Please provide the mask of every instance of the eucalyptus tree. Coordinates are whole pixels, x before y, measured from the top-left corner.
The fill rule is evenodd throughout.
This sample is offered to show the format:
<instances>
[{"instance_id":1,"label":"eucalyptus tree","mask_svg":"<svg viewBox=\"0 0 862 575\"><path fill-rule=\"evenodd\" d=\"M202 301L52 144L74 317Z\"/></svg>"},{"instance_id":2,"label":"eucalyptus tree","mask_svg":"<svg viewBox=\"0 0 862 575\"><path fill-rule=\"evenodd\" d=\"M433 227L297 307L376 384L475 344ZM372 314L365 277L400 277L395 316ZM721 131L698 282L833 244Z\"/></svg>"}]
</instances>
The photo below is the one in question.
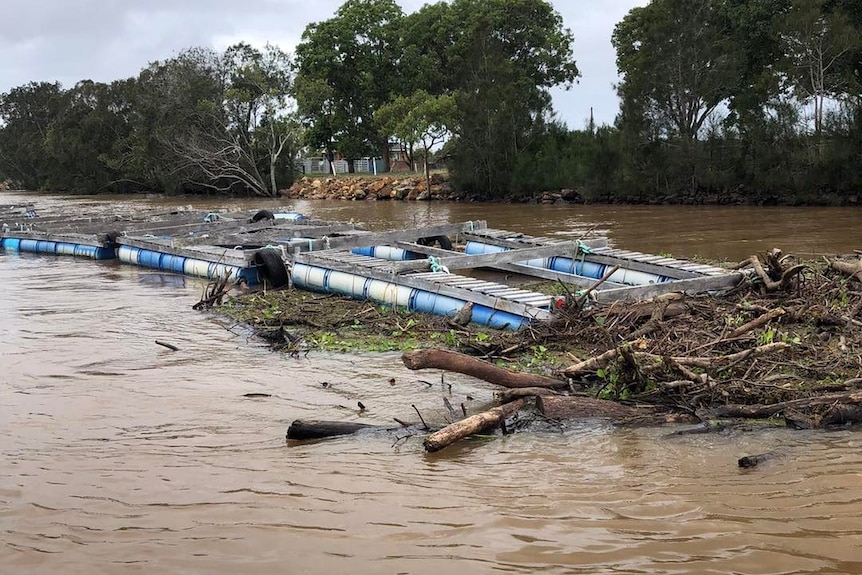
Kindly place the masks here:
<instances>
[{"instance_id":1,"label":"eucalyptus tree","mask_svg":"<svg viewBox=\"0 0 862 575\"><path fill-rule=\"evenodd\" d=\"M850 60L861 47L860 32L852 26L846 14L840 10L827 10L827 0L793 0L792 7L781 22L782 38L787 58L784 70L788 88L799 101L812 107L812 119L814 134L819 140L822 135L827 106L830 101L840 101L846 99L853 89L858 90L859 85L852 76L847 73Z\"/></svg>"},{"instance_id":2,"label":"eucalyptus tree","mask_svg":"<svg viewBox=\"0 0 862 575\"><path fill-rule=\"evenodd\" d=\"M718 3L713 0L653 0L649 5L632 9L614 29L612 42L617 52L617 66L624 79L617 88L624 105L639 111L648 119L653 138L679 138L685 145L696 139L710 115L731 96L731 88L736 84L742 55L729 30L729 25L716 8Z\"/></svg>"},{"instance_id":3,"label":"eucalyptus tree","mask_svg":"<svg viewBox=\"0 0 862 575\"><path fill-rule=\"evenodd\" d=\"M467 191L484 196L498 196L509 192L517 159L527 150L529 140L542 130L537 130L550 116L552 108L549 90L555 86L572 87L579 74L573 55L571 31L563 27L562 19L549 3L542 0L454 0L451 5L452 14L448 20L456 26L453 43L447 60L453 77L459 113L452 165L457 184Z\"/></svg>"},{"instance_id":4,"label":"eucalyptus tree","mask_svg":"<svg viewBox=\"0 0 862 575\"><path fill-rule=\"evenodd\" d=\"M289 56L275 46L268 45L261 51L246 44L238 44L227 49L224 55L225 68L228 76L225 104L228 122L226 132L232 136L237 147L248 155L250 160L269 175L270 195L278 193L277 176L280 157L286 152L288 157L287 165L292 167L297 135L295 124L291 119L292 101L289 97L292 79L290 69L292 64Z\"/></svg>"},{"instance_id":5,"label":"eucalyptus tree","mask_svg":"<svg viewBox=\"0 0 862 575\"><path fill-rule=\"evenodd\" d=\"M259 50L244 43L228 47L222 55L210 49L193 49L163 63L154 63L142 72L139 79L138 119L135 132L129 139L129 165L147 181L157 181L156 186L167 191L189 191L202 190L274 196L278 193L278 177L292 178L296 136L294 124L289 121L290 59L280 50L272 45Z\"/></svg>"},{"instance_id":6,"label":"eucalyptus tree","mask_svg":"<svg viewBox=\"0 0 862 575\"><path fill-rule=\"evenodd\" d=\"M398 70L400 29L403 12L395 0L347 0L333 17L322 22L310 24L303 33L301 42L296 48L296 97L300 113L311 127L307 134L309 145L332 153L336 148L348 161L367 155L381 154L388 163L389 134L384 133L374 121L374 112L399 91Z\"/></svg>"}]
</instances>

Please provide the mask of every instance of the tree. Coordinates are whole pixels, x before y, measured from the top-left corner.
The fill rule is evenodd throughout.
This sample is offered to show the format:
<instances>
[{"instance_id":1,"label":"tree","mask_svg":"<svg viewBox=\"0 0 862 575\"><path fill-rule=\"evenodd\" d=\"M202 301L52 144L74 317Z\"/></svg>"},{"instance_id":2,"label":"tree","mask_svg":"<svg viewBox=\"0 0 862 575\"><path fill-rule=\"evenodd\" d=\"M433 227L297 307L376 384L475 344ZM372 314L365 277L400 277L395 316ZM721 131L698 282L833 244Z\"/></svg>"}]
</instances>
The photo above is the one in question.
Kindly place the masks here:
<instances>
[{"instance_id":1,"label":"tree","mask_svg":"<svg viewBox=\"0 0 862 575\"><path fill-rule=\"evenodd\" d=\"M450 95L431 96L422 89L407 97L400 96L378 109L375 119L384 131L393 135L403 142L410 144L421 144L424 151L424 172L427 188L430 192L429 158L431 151L436 145L441 144L450 133L457 115L457 106L455 98Z\"/></svg>"},{"instance_id":2,"label":"tree","mask_svg":"<svg viewBox=\"0 0 862 575\"><path fill-rule=\"evenodd\" d=\"M463 22L458 22L455 10L446 2L439 2L435 4L426 4L417 11L407 15L402 19L398 63L398 75L400 79L400 94L406 96L422 89L432 95L443 94L451 94L458 90L457 75L457 67L461 57L460 50L452 49L461 37Z\"/></svg>"},{"instance_id":3,"label":"tree","mask_svg":"<svg viewBox=\"0 0 862 575\"><path fill-rule=\"evenodd\" d=\"M258 195L275 197L278 193L277 175L279 159L286 148L296 149L292 143L295 139L294 124L288 121L288 95L291 89L290 62L289 56L273 45L268 45L261 51L241 42L226 49L222 61L226 82L223 103L210 109L214 129L193 135L187 140L190 146L184 159L199 166L209 180L208 185L230 188L238 184Z\"/></svg>"},{"instance_id":4,"label":"tree","mask_svg":"<svg viewBox=\"0 0 862 575\"><path fill-rule=\"evenodd\" d=\"M844 62L861 44L858 30L853 29L845 15L840 11L825 12L826 0L794 0L792 8L781 23L782 37L787 56L786 76L789 87L800 101L812 104L814 133L819 141L822 133L826 104L830 99L842 99L851 87L852 81L845 72Z\"/></svg>"},{"instance_id":5,"label":"tree","mask_svg":"<svg viewBox=\"0 0 862 575\"><path fill-rule=\"evenodd\" d=\"M226 79L221 61L221 55L212 49L195 48L182 52L168 61L151 63L139 73L135 85L134 104L130 120L132 127L130 134L118 142L111 162L113 167L142 188L160 190L170 194L200 191L201 187L193 183L201 179L201 173L189 167L178 167L176 146L182 135L204 133L215 130L225 122L218 114L222 108L226 86Z\"/></svg>"},{"instance_id":6,"label":"tree","mask_svg":"<svg viewBox=\"0 0 862 575\"><path fill-rule=\"evenodd\" d=\"M116 143L127 137L131 131L130 115L134 103L132 99L134 80L120 80L107 85L87 80L79 82L63 94L61 109L48 128L44 145L44 153L50 164L43 185L54 191L71 191L81 193L94 193L108 190L127 191L127 187L120 182L124 178L112 163Z\"/></svg>"},{"instance_id":7,"label":"tree","mask_svg":"<svg viewBox=\"0 0 862 575\"><path fill-rule=\"evenodd\" d=\"M728 38L738 50L737 68L729 87L729 115L724 124L745 133L762 131L770 105L780 94L780 64L784 58L779 21L790 8L791 0L719 0L717 4L718 18L726 20Z\"/></svg>"},{"instance_id":8,"label":"tree","mask_svg":"<svg viewBox=\"0 0 862 575\"><path fill-rule=\"evenodd\" d=\"M16 186L28 189L39 189L43 187L50 164L45 157L44 146L50 126L62 108L63 91L59 83L31 83L14 88L7 93L0 95L0 179L10 179Z\"/></svg>"},{"instance_id":9,"label":"tree","mask_svg":"<svg viewBox=\"0 0 862 575\"><path fill-rule=\"evenodd\" d=\"M679 137L684 144L695 140L707 119L730 95L730 87L734 85L740 69L740 54L729 33L727 24L717 11L715 0L654 0L648 6L632 9L615 28L612 41L617 53L617 66L624 79L618 86L619 95L626 104L642 111L655 129L655 136L671 138Z\"/></svg>"},{"instance_id":10,"label":"tree","mask_svg":"<svg viewBox=\"0 0 862 575\"><path fill-rule=\"evenodd\" d=\"M266 46L262 51L245 44L236 44L220 54L210 50L190 50L167 62L153 64L140 75L139 116L135 131L130 140L130 158L137 162L145 178L159 181L164 190L205 190L273 196L277 195L279 174L291 179L294 171L281 169L279 160L286 151L295 152L295 124L289 121L290 59L276 47Z\"/></svg>"},{"instance_id":11,"label":"tree","mask_svg":"<svg viewBox=\"0 0 862 575\"><path fill-rule=\"evenodd\" d=\"M551 114L550 88L559 85L571 87L579 74L573 58L571 31L562 27L562 19L549 3L542 0L456 0L450 5L454 15L449 19L459 27L447 61L451 63L459 112L457 138L454 145L452 167L457 185L469 192L483 196L498 196L509 192L518 155L527 149L530 139Z\"/></svg>"},{"instance_id":12,"label":"tree","mask_svg":"<svg viewBox=\"0 0 862 575\"><path fill-rule=\"evenodd\" d=\"M307 26L296 51L297 67L297 100L300 113L308 124L321 127L309 130L307 143L311 146L328 150L335 147L352 164L353 159L376 153L382 154L388 165L388 134L383 133L374 121L374 112L399 90L397 70L399 37L402 10L394 0L348 0L338 10L334 18Z\"/></svg>"}]
</instances>

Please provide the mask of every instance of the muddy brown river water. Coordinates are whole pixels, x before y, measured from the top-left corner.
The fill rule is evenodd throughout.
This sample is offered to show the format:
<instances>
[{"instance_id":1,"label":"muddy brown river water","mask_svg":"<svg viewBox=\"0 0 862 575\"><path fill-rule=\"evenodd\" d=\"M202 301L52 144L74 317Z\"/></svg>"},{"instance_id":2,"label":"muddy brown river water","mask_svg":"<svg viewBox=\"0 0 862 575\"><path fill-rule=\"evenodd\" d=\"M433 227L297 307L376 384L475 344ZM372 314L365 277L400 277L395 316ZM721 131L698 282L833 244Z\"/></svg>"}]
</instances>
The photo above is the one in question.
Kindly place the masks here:
<instances>
[{"instance_id":1,"label":"muddy brown river water","mask_svg":"<svg viewBox=\"0 0 862 575\"><path fill-rule=\"evenodd\" d=\"M462 376L416 373L403 369L397 354L313 355L295 360L271 354L239 328L190 309L204 285L197 280L104 262L32 255L0 255L0 574L250 573L321 574L558 573L721 574L862 573L862 434L845 430L829 432L770 431L667 438L668 429L618 429L590 420L563 429L466 442L436 455L423 454L420 437L402 439L383 432L313 444L286 445L283 434L291 419L312 417L386 424L393 417L413 420L413 403L429 417L443 420L442 397L478 408L493 397L492 386ZM493 226L548 233L589 222L608 228L617 244L627 249L736 259L776 244L788 251L845 252L862 247L857 210L832 210L561 207L422 204L298 204L289 206L321 218L358 220L379 227L447 220L487 219ZM748 472L737 469L737 457L778 449L785 455ZM154 344L158 338L180 347L175 353ZM361 400L369 409L360 415L355 405Z\"/></svg>"}]
</instances>

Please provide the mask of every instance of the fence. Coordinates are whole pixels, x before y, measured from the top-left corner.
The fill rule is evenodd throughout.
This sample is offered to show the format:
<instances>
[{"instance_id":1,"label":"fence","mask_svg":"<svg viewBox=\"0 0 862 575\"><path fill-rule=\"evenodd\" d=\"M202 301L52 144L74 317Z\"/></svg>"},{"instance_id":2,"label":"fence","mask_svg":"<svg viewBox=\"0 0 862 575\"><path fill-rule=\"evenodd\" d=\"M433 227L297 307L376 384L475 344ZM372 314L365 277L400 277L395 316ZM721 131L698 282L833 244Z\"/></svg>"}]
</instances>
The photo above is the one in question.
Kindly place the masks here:
<instances>
[{"instance_id":1,"label":"fence","mask_svg":"<svg viewBox=\"0 0 862 575\"><path fill-rule=\"evenodd\" d=\"M330 174L334 172L336 174L344 174L349 172L349 161L341 159L334 160L331 166L326 158L318 157L313 158L305 158L302 163L303 173L308 174ZM353 161L355 173L381 173L384 169L384 163L382 158L361 158Z\"/></svg>"}]
</instances>

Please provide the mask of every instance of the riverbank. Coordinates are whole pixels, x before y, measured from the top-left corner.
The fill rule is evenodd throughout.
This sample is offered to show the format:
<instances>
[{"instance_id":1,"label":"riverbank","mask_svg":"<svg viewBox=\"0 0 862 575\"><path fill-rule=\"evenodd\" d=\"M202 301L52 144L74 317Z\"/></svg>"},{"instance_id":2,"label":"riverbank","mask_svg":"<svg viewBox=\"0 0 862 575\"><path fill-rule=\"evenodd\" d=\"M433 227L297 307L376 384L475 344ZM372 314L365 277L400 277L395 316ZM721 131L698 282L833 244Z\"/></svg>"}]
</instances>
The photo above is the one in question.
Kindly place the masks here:
<instances>
[{"instance_id":1,"label":"riverbank","mask_svg":"<svg viewBox=\"0 0 862 575\"><path fill-rule=\"evenodd\" d=\"M492 201L507 203L553 205L580 204L596 204L716 206L860 206L860 195L819 193L804 197L750 190L741 186L734 189L717 191L693 189L685 192L639 196L633 195L618 197L587 190L567 189L542 190L531 193L510 194ZM302 177L283 193L288 199L303 200L389 201L482 201L486 199L456 189L447 172L432 173L430 190L423 175L345 175L322 177Z\"/></svg>"},{"instance_id":2,"label":"riverbank","mask_svg":"<svg viewBox=\"0 0 862 575\"><path fill-rule=\"evenodd\" d=\"M430 178L430 189L423 175L381 175L322 177L302 177L283 193L287 198L295 200L399 201L430 201L434 200L455 201L476 201L480 199L455 189L448 173L433 173ZM546 204L585 204L585 199L576 190L555 190L526 195L510 196L499 200L505 202Z\"/></svg>"}]
</instances>

